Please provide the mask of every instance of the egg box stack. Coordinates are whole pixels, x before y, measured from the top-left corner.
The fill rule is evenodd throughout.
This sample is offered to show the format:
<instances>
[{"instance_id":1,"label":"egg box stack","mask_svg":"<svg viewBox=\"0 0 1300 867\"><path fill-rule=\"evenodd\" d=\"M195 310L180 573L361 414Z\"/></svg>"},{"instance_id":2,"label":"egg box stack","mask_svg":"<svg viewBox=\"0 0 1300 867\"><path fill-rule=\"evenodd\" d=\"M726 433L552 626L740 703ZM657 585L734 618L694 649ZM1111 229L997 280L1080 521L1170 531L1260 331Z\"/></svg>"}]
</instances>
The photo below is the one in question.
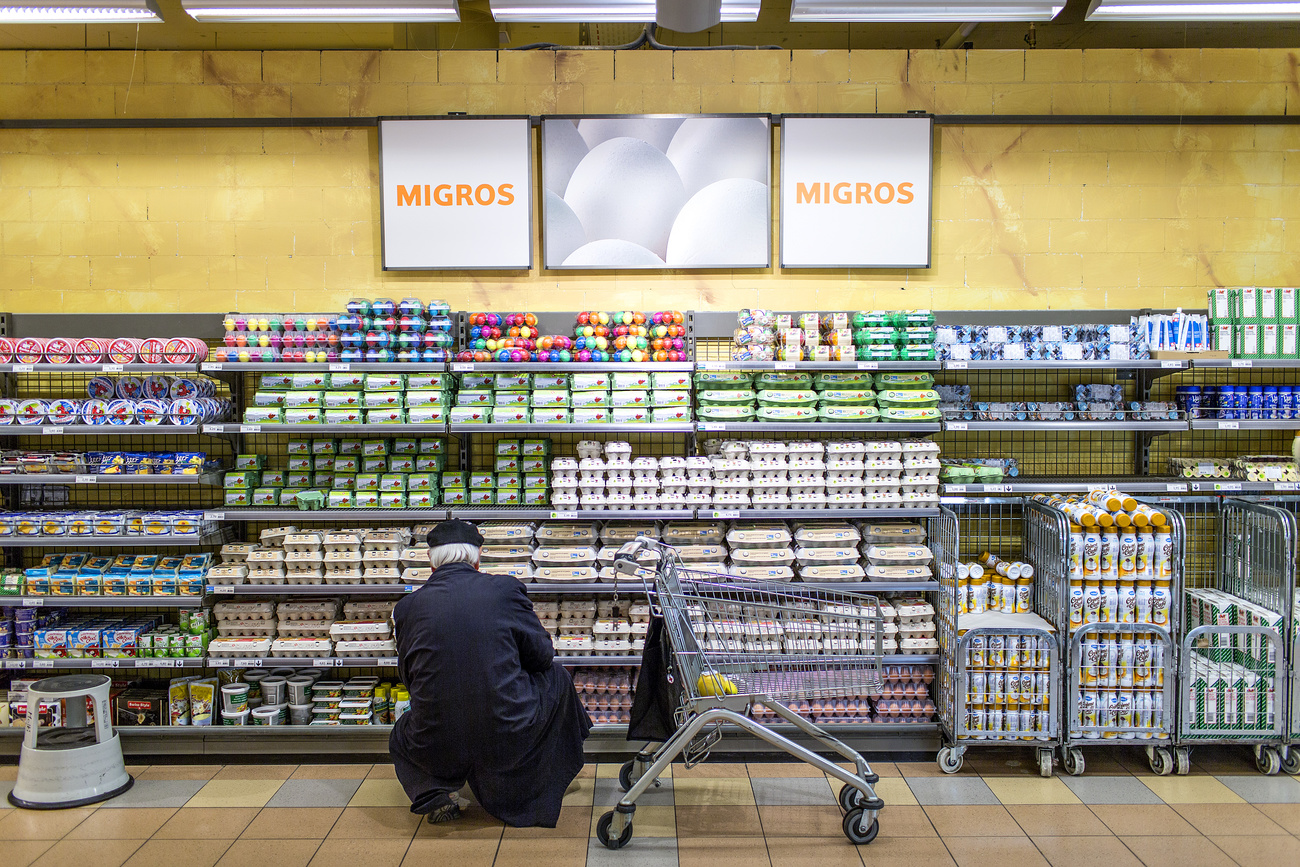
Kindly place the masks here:
<instances>
[{"instance_id":1,"label":"egg box stack","mask_svg":"<svg viewBox=\"0 0 1300 867\"><path fill-rule=\"evenodd\" d=\"M1013 458L969 458L965 459L941 459L940 481L946 484L1000 484L1004 478L1019 476L1017 460Z\"/></svg>"},{"instance_id":2,"label":"egg box stack","mask_svg":"<svg viewBox=\"0 0 1300 867\"><path fill-rule=\"evenodd\" d=\"M738 313L738 326L733 335L732 360L835 361L874 360L930 360L934 358L934 315L929 311L870 311L826 313L778 314L770 310L746 309Z\"/></svg>"},{"instance_id":3,"label":"egg box stack","mask_svg":"<svg viewBox=\"0 0 1300 867\"><path fill-rule=\"evenodd\" d=\"M966 385L939 387L940 411L947 420L1007 421L1067 421L1174 420L1181 416L1175 403L1166 401L1125 401L1123 386L1115 384L1079 384L1074 386L1074 401L1027 401L976 402L971 399L970 387Z\"/></svg>"},{"instance_id":4,"label":"egg box stack","mask_svg":"<svg viewBox=\"0 0 1300 867\"><path fill-rule=\"evenodd\" d=\"M208 580L215 585L245 584L266 585L325 585L402 584L407 573L403 558L411 543L410 528L335 530L298 530L292 526L263 530L258 544L228 543L221 548L221 564L209 570Z\"/></svg>"},{"instance_id":5,"label":"egg box stack","mask_svg":"<svg viewBox=\"0 0 1300 867\"><path fill-rule=\"evenodd\" d=\"M219 638L209 644L208 653L213 657L265 658L392 657L396 652L392 639L391 616L394 602L365 601L342 604L336 597L279 602L221 602L214 607Z\"/></svg>"},{"instance_id":6,"label":"egg box stack","mask_svg":"<svg viewBox=\"0 0 1300 867\"><path fill-rule=\"evenodd\" d=\"M450 403L450 375L443 372L397 373L295 372L286 374L269 373L261 376L251 404L244 409L243 421L247 424L391 424L420 423L441 424L447 420Z\"/></svg>"},{"instance_id":7,"label":"egg box stack","mask_svg":"<svg viewBox=\"0 0 1300 867\"><path fill-rule=\"evenodd\" d=\"M632 666L622 667L574 669L572 673L575 690L594 724L629 724L633 685L637 669Z\"/></svg>"},{"instance_id":8,"label":"egg box stack","mask_svg":"<svg viewBox=\"0 0 1300 867\"><path fill-rule=\"evenodd\" d=\"M451 422L463 424L483 423L592 424L611 422L620 424L690 422L690 376L686 372L614 372L554 373L462 374L456 407L452 411Z\"/></svg>"},{"instance_id":9,"label":"egg box stack","mask_svg":"<svg viewBox=\"0 0 1300 867\"><path fill-rule=\"evenodd\" d=\"M624 441L582 441L577 444L578 458L556 458L552 463L554 494L551 502L559 508L616 511L683 509L687 507L687 467L689 459L678 456L653 457L647 456L632 457L632 445Z\"/></svg>"},{"instance_id":10,"label":"egg box stack","mask_svg":"<svg viewBox=\"0 0 1300 867\"><path fill-rule=\"evenodd\" d=\"M704 442L705 457L687 458L687 503L724 509L749 508L793 509L927 507L938 504L939 446L930 440L751 441L711 440Z\"/></svg>"},{"instance_id":11,"label":"egg box stack","mask_svg":"<svg viewBox=\"0 0 1300 867\"><path fill-rule=\"evenodd\" d=\"M699 371L695 375L698 404L696 419L703 422L855 422L866 423L883 421L912 423L937 421L941 417L938 409L939 395L933 388L934 378L930 373L880 372L875 374L855 372L786 372Z\"/></svg>"},{"instance_id":12,"label":"egg box stack","mask_svg":"<svg viewBox=\"0 0 1300 867\"><path fill-rule=\"evenodd\" d=\"M357 298L349 301L345 312L338 314L227 314L223 322L226 331L222 346L213 350L213 360L223 362L379 362L440 362L448 360L454 343L450 306L444 301L431 301L427 304L413 297L395 303L389 298L370 300Z\"/></svg>"},{"instance_id":13,"label":"egg box stack","mask_svg":"<svg viewBox=\"0 0 1300 867\"><path fill-rule=\"evenodd\" d=\"M236 455L235 468L223 475L224 501L226 506L247 506L292 507L298 505L298 494L323 492L328 508L429 508L439 503L438 480L445 467L445 442L439 439L393 438L348 439L292 439L287 442L284 468L270 467L266 454Z\"/></svg>"},{"instance_id":14,"label":"egg box stack","mask_svg":"<svg viewBox=\"0 0 1300 867\"><path fill-rule=\"evenodd\" d=\"M456 361L473 362L519 363L531 361L568 361L573 341L562 335L542 335L539 330L537 316L531 312L513 313L470 312L466 314L467 329L464 342L456 356Z\"/></svg>"},{"instance_id":15,"label":"egg box stack","mask_svg":"<svg viewBox=\"0 0 1300 867\"><path fill-rule=\"evenodd\" d=\"M1141 336L1136 317L1132 317L1129 324L1028 325L940 325L935 328L938 357L944 360L1004 360L1008 361L1087 360L1135 360L1150 358L1149 346Z\"/></svg>"},{"instance_id":16,"label":"egg box stack","mask_svg":"<svg viewBox=\"0 0 1300 867\"><path fill-rule=\"evenodd\" d=\"M801 716L818 725L857 724L914 724L932 722L937 711L932 691L935 674L933 666L915 664L891 665L882 666L883 687L880 696L846 695L793 702L787 705ZM755 719L765 723L779 722L779 718L772 710L760 704L755 704L752 712Z\"/></svg>"},{"instance_id":17,"label":"egg box stack","mask_svg":"<svg viewBox=\"0 0 1300 867\"><path fill-rule=\"evenodd\" d=\"M805 583L829 583L870 581L885 582L930 581L933 577L933 555L925 543L925 530L918 525L868 522L852 523L827 520L790 522L734 522L725 537L730 550L727 572L749 578L773 581L789 581L797 577Z\"/></svg>"},{"instance_id":18,"label":"egg box stack","mask_svg":"<svg viewBox=\"0 0 1300 867\"><path fill-rule=\"evenodd\" d=\"M580 362L604 362L687 361L685 316L681 311L660 311L648 313L637 311L591 311L577 313L574 327L573 360Z\"/></svg>"},{"instance_id":19,"label":"egg box stack","mask_svg":"<svg viewBox=\"0 0 1300 867\"><path fill-rule=\"evenodd\" d=\"M493 470L485 472L471 471L448 471L441 474L442 500L446 505L475 507L496 506L514 506L533 507L546 506L550 501L551 442L547 439L507 440L496 441Z\"/></svg>"},{"instance_id":20,"label":"egg box stack","mask_svg":"<svg viewBox=\"0 0 1300 867\"><path fill-rule=\"evenodd\" d=\"M643 601L565 597L540 598L534 600L534 608L545 630L550 634L557 655L564 657L603 656L633 656L642 653L650 619L649 605Z\"/></svg>"},{"instance_id":21,"label":"egg box stack","mask_svg":"<svg viewBox=\"0 0 1300 867\"><path fill-rule=\"evenodd\" d=\"M14 595L61 597L80 596L131 597L166 596L202 596L205 579L213 558L210 553L175 556L152 554L120 554L111 556L88 552L67 551L44 555L38 564L23 570L21 582L9 581L6 585ZM1 526L5 516L0 516Z\"/></svg>"}]
</instances>

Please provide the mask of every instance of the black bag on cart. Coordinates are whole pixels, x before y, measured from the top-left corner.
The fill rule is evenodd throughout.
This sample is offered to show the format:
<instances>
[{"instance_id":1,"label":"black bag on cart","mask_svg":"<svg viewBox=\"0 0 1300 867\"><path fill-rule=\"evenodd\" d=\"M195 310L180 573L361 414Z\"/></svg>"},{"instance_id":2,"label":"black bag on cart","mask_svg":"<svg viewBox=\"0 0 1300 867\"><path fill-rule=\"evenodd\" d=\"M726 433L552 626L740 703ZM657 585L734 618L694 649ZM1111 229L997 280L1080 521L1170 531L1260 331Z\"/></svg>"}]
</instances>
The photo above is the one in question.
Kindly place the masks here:
<instances>
[{"instance_id":1,"label":"black bag on cart","mask_svg":"<svg viewBox=\"0 0 1300 867\"><path fill-rule=\"evenodd\" d=\"M673 663L671 648L666 638L663 617L653 617L649 626L634 692L628 736L628 741L664 742L670 739L676 731L675 713L680 704L682 690Z\"/></svg>"}]
</instances>

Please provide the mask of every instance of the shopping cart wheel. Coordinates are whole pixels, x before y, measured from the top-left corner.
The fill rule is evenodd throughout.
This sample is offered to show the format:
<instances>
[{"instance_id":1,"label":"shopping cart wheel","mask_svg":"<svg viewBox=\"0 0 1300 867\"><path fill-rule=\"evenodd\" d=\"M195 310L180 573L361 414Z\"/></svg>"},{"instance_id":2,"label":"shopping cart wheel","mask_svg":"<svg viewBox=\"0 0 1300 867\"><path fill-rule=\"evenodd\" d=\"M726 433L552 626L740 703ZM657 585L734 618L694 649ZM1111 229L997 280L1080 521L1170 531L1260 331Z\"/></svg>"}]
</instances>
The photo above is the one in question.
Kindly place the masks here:
<instances>
[{"instance_id":1,"label":"shopping cart wheel","mask_svg":"<svg viewBox=\"0 0 1300 867\"><path fill-rule=\"evenodd\" d=\"M1282 764L1281 757L1277 750L1271 747L1264 747L1256 750L1256 765L1257 769L1261 774L1268 775L1275 775L1281 770Z\"/></svg>"},{"instance_id":2,"label":"shopping cart wheel","mask_svg":"<svg viewBox=\"0 0 1300 867\"><path fill-rule=\"evenodd\" d=\"M1281 764L1281 770L1290 775L1300 775L1300 749L1293 747L1288 747L1282 755Z\"/></svg>"},{"instance_id":3,"label":"shopping cart wheel","mask_svg":"<svg viewBox=\"0 0 1300 867\"><path fill-rule=\"evenodd\" d=\"M860 809L854 809L845 814L842 827L848 840L857 845L869 844L877 836L879 829L878 817L873 817L864 834L859 828L865 810Z\"/></svg>"},{"instance_id":4,"label":"shopping cart wheel","mask_svg":"<svg viewBox=\"0 0 1300 867\"><path fill-rule=\"evenodd\" d=\"M1190 748L1186 747L1180 747L1175 749L1174 753L1175 761L1175 774L1183 776L1190 774Z\"/></svg>"},{"instance_id":5,"label":"shopping cart wheel","mask_svg":"<svg viewBox=\"0 0 1300 867\"><path fill-rule=\"evenodd\" d=\"M1062 748L1062 765L1067 774L1071 776L1079 776L1083 774L1085 770L1085 758L1080 748Z\"/></svg>"},{"instance_id":6,"label":"shopping cart wheel","mask_svg":"<svg viewBox=\"0 0 1300 867\"><path fill-rule=\"evenodd\" d=\"M620 767L619 778L619 783L622 791L627 792L634 786L640 776L634 777L633 774L635 769L636 760L629 760Z\"/></svg>"},{"instance_id":7,"label":"shopping cart wheel","mask_svg":"<svg viewBox=\"0 0 1300 867\"><path fill-rule=\"evenodd\" d=\"M1053 776L1053 754L1051 749L1040 749L1038 752L1040 777L1049 778Z\"/></svg>"},{"instance_id":8,"label":"shopping cart wheel","mask_svg":"<svg viewBox=\"0 0 1300 867\"><path fill-rule=\"evenodd\" d=\"M1149 762L1152 772L1160 776L1170 775L1174 769L1174 758L1173 753L1170 749L1163 747L1155 749L1149 753Z\"/></svg>"},{"instance_id":9,"label":"shopping cart wheel","mask_svg":"<svg viewBox=\"0 0 1300 867\"><path fill-rule=\"evenodd\" d=\"M613 850L621 849L631 841L633 834L633 826L631 814L627 818L627 822L621 834L616 838L611 837L610 832L615 813L611 811L604 814L597 823L596 834L598 841L607 848Z\"/></svg>"},{"instance_id":10,"label":"shopping cart wheel","mask_svg":"<svg viewBox=\"0 0 1300 867\"><path fill-rule=\"evenodd\" d=\"M884 804L878 797L869 800L865 794L853 786L846 784L840 789L838 799L841 807L846 813L855 810L870 809L877 810L883 808Z\"/></svg>"},{"instance_id":11,"label":"shopping cart wheel","mask_svg":"<svg viewBox=\"0 0 1300 867\"><path fill-rule=\"evenodd\" d=\"M961 769L964 760L963 755L953 748L949 747L944 747L939 750L937 757L937 762L941 771L946 774L955 774Z\"/></svg>"}]
</instances>

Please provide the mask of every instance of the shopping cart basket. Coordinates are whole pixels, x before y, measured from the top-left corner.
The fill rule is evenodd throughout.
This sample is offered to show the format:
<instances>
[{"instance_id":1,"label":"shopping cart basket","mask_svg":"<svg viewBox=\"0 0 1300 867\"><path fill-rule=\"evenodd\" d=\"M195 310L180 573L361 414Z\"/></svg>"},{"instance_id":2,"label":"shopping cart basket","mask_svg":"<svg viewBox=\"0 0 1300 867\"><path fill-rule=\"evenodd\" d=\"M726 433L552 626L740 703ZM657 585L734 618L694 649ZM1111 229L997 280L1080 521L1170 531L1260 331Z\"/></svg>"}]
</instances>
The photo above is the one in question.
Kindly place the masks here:
<instances>
[{"instance_id":1,"label":"shopping cart basket","mask_svg":"<svg viewBox=\"0 0 1300 867\"><path fill-rule=\"evenodd\" d=\"M845 783L838 796L845 814L842 825L846 837L855 844L869 843L878 833L878 814L884 805L872 789L878 779L860 754L794 712L785 703L798 700L881 693L883 624L876 596L859 593L830 591L685 569L672 547L644 539L626 544L617 555L616 566L627 575L638 572L637 556L647 547L661 553L652 586L646 586L654 615L661 616L672 655L671 677L679 680L682 696L675 733L650 756L626 766L620 780L631 786L617 805L597 822L596 834L602 845L619 850L632 839L635 804L677 756L684 755L689 764L701 761L720 738L723 725L729 723ZM760 705L854 766L853 773L752 719L753 706Z\"/></svg>"}]
</instances>

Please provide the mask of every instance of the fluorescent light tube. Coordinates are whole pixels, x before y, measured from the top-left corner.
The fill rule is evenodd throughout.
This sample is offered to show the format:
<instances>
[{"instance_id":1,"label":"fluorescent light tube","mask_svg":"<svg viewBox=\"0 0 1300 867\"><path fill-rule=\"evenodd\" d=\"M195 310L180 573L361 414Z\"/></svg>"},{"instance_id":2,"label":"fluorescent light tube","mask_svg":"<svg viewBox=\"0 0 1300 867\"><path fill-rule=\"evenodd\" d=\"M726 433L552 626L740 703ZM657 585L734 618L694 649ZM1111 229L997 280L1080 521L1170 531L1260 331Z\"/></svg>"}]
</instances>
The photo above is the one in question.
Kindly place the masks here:
<instances>
[{"instance_id":1,"label":"fluorescent light tube","mask_svg":"<svg viewBox=\"0 0 1300 867\"><path fill-rule=\"evenodd\" d=\"M312 0L182 0L182 5L188 15L199 21L260 22L386 23L392 22L441 23L460 21L457 0Z\"/></svg>"},{"instance_id":2,"label":"fluorescent light tube","mask_svg":"<svg viewBox=\"0 0 1300 867\"><path fill-rule=\"evenodd\" d=\"M1020 22L1053 20L1065 7L1065 0L1004 0L988 3L971 0L920 0L916 2L880 2L876 0L793 0L790 18L791 22L994 22L1003 21Z\"/></svg>"},{"instance_id":3,"label":"fluorescent light tube","mask_svg":"<svg viewBox=\"0 0 1300 867\"><path fill-rule=\"evenodd\" d=\"M1185 0L1101 0L1094 0L1086 17L1087 21L1283 21L1300 20L1300 2L1273 2L1269 3L1249 2L1189 2Z\"/></svg>"},{"instance_id":4,"label":"fluorescent light tube","mask_svg":"<svg viewBox=\"0 0 1300 867\"><path fill-rule=\"evenodd\" d=\"M656 0L568 0L562 3L551 0L491 0L490 6L494 19L500 22L560 23L564 22L617 23L650 23L656 20ZM751 22L757 20L761 0L722 0L720 20L724 23Z\"/></svg>"},{"instance_id":5,"label":"fluorescent light tube","mask_svg":"<svg viewBox=\"0 0 1300 867\"><path fill-rule=\"evenodd\" d=\"M0 4L0 23L29 24L108 23L133 23L137 22L160 23L164 20L155 0L88 0L84 3L73 0L57 4L42 0L42 2Z\"/></svg>"}]
</instances>

